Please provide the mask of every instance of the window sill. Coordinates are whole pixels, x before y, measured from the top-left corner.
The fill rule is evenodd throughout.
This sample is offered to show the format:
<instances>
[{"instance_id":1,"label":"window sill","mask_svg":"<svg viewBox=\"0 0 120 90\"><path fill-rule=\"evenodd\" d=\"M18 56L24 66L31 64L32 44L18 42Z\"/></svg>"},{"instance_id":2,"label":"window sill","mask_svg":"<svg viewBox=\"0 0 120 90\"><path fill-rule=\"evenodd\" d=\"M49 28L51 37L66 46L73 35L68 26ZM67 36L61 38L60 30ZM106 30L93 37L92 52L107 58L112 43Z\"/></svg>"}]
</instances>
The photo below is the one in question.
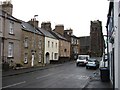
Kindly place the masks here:
<instances>
[{"instance_id":1,"label":"window sill","mask_svg":"<svg viewBox=\"0 0 120 90\"><path fill-rule=\"evenodd\" d=\"M40 63L41 63L41 61L37 62Z\"/></svg>"},{"instance_id":2,"label":"window sill","mask_svg":"<svg viewBox=\"0 0 120 90\"><path fill-rule=\"evenodd\" d=\"M15 36L15 34L9 33L9 35L11 35Z\"/></svg>"},{"instance_id":3,"label":"window sill","mask_svg":"<svg viewBox=\"0 0 120 90\"><path fill-rule=\"evenodd\" d=\"M14 59L14 57L13 56L9 56L6 58L10 59Z\"/></svg>"},{"instance_id":4,"label":"window sill","mask_svg":"<svg viewBox=\"0 0 120 90\"><path fill-rule=\"evenodd\" d=\"M27 47L23 47L26 48L28 49L28 45Z\"/></svg>"},{"instance_id":5,"label":"window sill","mask_svg":"<svg viewBox=\"0 0 120 90\"><path fill-rule=\"evenodd\" d=\"M28 64L28 62L24 62L24 64Z\"/></svg>"}]
</instances>

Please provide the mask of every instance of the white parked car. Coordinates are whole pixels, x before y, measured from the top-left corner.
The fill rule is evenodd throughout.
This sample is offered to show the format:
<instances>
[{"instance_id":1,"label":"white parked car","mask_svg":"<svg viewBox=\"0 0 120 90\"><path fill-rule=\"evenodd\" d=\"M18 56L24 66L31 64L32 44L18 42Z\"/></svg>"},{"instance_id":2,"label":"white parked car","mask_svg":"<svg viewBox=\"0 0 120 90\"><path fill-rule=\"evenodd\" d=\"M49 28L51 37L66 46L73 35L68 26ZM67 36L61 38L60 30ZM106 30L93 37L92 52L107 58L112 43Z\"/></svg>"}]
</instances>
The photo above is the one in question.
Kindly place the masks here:
<instances>
[{"instance_id":1,"label":"white parked car","mask_svg":"<svg viewBox=\"0 0 120 90\"><path fill-rule=\"evenodd\" d=\"M84 65L85 66L87 62L88 58L89 60L89 55L78 55L78 57L76 61L76 66Z\"/></svg>"}]
</instances>

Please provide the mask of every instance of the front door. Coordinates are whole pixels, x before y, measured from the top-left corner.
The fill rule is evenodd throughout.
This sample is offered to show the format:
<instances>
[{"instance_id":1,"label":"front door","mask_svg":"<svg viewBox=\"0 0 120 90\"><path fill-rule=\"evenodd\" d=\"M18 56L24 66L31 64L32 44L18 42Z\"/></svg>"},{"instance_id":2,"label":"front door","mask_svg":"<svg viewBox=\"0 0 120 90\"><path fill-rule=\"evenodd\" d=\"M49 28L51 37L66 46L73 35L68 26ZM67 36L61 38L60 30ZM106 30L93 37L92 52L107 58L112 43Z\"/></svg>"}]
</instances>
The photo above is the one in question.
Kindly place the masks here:
<instances>
[{"instance_id":1,"label":"front door","mask_svg":"<svg viewBox=\"0 0 120 90\"><path fill-rule=\"evenodd\" d=\"M47 51L46 56L46 63L49 64L49 53Z\"/></svg>"}]
</instances>

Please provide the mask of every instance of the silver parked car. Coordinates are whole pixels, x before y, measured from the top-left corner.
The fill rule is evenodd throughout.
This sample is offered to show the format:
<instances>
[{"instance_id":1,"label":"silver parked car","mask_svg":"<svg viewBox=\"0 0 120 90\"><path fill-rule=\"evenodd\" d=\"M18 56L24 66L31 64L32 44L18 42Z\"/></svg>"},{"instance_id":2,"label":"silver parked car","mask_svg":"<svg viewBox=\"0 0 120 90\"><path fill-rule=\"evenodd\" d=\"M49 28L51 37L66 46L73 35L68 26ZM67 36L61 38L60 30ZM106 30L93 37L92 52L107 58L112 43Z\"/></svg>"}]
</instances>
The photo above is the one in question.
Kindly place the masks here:
<instances>
[{"instance_id":1,"label":"silver parked car","mask_svg":"<svg viewBox=\"0 0 120 90\"><path fill-rule=\"evenodd\" d=\"M92 68L96 69L99 68L99 61L95 59L91 58L90 58L87 60L86 69Z\"/></svg>"}]
</instances>

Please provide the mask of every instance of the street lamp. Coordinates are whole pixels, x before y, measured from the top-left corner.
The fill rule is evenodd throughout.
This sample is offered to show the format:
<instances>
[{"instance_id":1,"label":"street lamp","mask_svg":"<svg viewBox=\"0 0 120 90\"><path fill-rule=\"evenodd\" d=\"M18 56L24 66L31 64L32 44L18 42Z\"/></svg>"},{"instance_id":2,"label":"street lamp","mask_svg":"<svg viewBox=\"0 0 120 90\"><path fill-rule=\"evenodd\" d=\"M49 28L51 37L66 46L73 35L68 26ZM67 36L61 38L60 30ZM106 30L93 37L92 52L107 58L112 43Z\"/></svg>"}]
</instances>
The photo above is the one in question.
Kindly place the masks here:
<instances>
[{"instance_id":1,"label":"street lamp","mask_svg":"<svg viewBox=\"0 0 120 90\"><path fill-rule=\"evenodd\" d=\"M33 46L32 55L32 59L31 66L33 67L34 66L35 54L35 34L36 30L35 27L35 23L36 17L39 15L34 15L33 21L33 25L35 32L34 30L33 42Z\"/></svg>"}]
</instances>

